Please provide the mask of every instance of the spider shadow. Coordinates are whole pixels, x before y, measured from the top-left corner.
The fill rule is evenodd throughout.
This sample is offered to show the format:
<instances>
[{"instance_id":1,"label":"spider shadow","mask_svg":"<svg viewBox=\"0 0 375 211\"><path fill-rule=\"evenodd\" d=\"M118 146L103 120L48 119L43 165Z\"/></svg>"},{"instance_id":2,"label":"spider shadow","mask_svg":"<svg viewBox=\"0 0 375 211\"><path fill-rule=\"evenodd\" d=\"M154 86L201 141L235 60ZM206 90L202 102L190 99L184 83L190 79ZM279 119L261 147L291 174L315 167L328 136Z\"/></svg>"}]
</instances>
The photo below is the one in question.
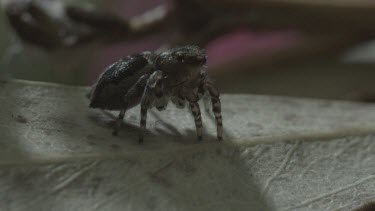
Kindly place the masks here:
<instances>
[{"instance_id":1,"label":"spider shadow","mask_svg":"<svg viewBox=\"0 0 375 211\"><path fill-rule=\"evenodd\" d=\"M178 130L175 126L165 121L163 121L156 111L151 110L150 113L155 119L155 123L149 123L146 128L148 128L145 133L145 137L146 141L151 140L153 136L163 137L165 139L172 142L183 144L193 144L198 142L196 130L192 129L186 129L183 131ZM117 121L117 116L111 112L106 110L100 110L100 112L90 112L88 118L98 126L110 130L109 133L111 133L115 125L116 119ZM141 131L139 124L139 120L134 118L125 118L117 136L117 137L121 137L126 136L131 139L138 140L138 136ZM203 128L203 141L217 141L217 137L210 134ZM192 120L192 124L194 124L193 119Z\"/></svg>"},{"instance_id":2,"label":"spider shadow","mask_svg":"<svg viewBox=\"0 0 375 211\"><path fill-rule=\"evenodd\" d=\"M160 116L154 111L149 112L155 117L157 123L161 125L163 127L161 128L155 127L154 129L158 134L162 135L166 135L170 137L173 137L172 141L187 144L191 144L193 139L195 141L192 143L200 142L198 139L197 134L195 129L185 129L183 132L179 130L173 125L167 122L162 120ZM206 128L203 125L203 129L202 134L203 134L202 141L217 141L217 140L216 136L214 136L207 132ZM191 115L191 121L194 125L194 121L192 116ZM166 129L161 129L164 128Z\"/></svg>"},{"instance_id":3,"label":"spider shadow","mask_svg":"<svg viewBox=\"0 0 375 211\"><path fill-rule=\"evenodd\" d=\"M139 126L136 125L131 122L127 121L128 120L123 121L122 125L117 136L113 136L112 133L115 126L117 120L117 116L109 111L105 110L98 110L100 111L90 112L88 116L88 117L96 126L107 129L108 130L108 134L114 137L121 137L125 135L123 134L128 134L129 138L133 139L133 134L137 134L141 131L140 130Z\"/></svg>"},{"instance_id":4,"label":"spider shadow","mask_svg":"<svg viewBox=\"0 0 375 211\"><path fill-rule=\"evenodd\" d=\"M88 117L88 118L98 126L103 128L112 129L114 128L117 118L117 116L110 112L106 110L100 110L100 112L91 112ZM130 131L135 130L139 130L139 127L129 123L125 120L123 123L121 130L125 129L123 128L130 129Z\"/></svg>"}]
</instances>

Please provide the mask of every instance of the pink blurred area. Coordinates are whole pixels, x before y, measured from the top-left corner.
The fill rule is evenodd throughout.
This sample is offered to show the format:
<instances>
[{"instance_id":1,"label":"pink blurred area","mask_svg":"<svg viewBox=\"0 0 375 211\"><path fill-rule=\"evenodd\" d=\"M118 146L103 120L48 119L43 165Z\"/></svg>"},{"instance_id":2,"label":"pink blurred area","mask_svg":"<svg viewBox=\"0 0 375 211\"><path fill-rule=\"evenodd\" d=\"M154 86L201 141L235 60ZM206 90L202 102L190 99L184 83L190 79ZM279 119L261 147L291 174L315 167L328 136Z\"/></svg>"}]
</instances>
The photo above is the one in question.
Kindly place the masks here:
<instances>
[{"instance_id":1,"label":"pink blurred area","mask_svg":"<svg viewBox=\"0 0 375 211\"><path fill-rule=\"evenodd\" d=\"M291 30L275 31L271 32L259 33L254 32L247 28L238 28L237 30L228 33L212 41L205 47L208 58L208 65L211 67L219 66L231 61L245 56L248 57L253 55L257 57L262 56L266 56L272 52L281 50L292 46L299 42L301 37L297 31ZM148 50L153 51L171 39L171 35L165 34L154 34L136 41L127 42L103 47L95 54L88 78L88 83L92 83L105 68L117 60L130 54L136 53ZM150 1L144 1L133 0L121 1L114 1L113 10L116 14L126 18L140 14L161 4L169 2L164 0Z\"/></svg>"},{"instance_id":2,"label":"pink blurred area","mask_svg":"<svg viewBox=\"0 0 375 211\"><path fill-rule=\"evenodd\" d=\"M228 62L239 58L244 56L249 57L254 56L258 57L262 55L266 56L268 54L276 50L278 50L292 46L299 41L300 35L298 32L292 30L278 31L259 33L254 32L248 29L240 29L224 35L212 41L206 46L206 50L208 57L208 65L213 67L224 64Z\"/></svg>"}]
</instances>

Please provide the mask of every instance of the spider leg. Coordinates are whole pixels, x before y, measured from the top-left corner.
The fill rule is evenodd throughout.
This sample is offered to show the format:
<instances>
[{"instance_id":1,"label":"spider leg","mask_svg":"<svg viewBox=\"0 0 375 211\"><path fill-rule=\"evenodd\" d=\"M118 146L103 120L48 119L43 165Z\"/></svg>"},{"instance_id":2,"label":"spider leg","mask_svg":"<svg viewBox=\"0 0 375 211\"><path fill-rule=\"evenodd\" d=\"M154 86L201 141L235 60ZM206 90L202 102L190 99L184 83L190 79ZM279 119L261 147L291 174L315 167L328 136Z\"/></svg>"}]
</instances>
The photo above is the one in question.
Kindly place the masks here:
<instances>
[{"instance_id":1,"label":"spider leg","mask_svg":"<svg viewBox=\"0 0 375 211\"><path fill-rule=\"evenodd\" d=\"M156 85L162 78L162 72L160 71L155 71L149 78L147 81L146 87L143 94L141 101L141 117L140 124L141 130L139 136L139 143L142 143L144 139L144 135L146 130L147 110L152 107L154 100L155 102L155 89Z\"/></svg>"},{"instance_id":2,"label":"spider leg","mask_svg":"<svg viewBox=\"0 0 375 211\"><path fill-rule=\"evenodd\" d=\"M218 140L222 140L223 139L222 135L223 131L223 127L221 111L221 104L219 96L220 95L218 90L210 80L207 80L206 82L206 86L209 94L210 94L212 105L212 109L216 120L217 130L217 134Z\"/></svg>"},{"instance_id":3,"label":"spider leg","mask_svg":"<svg viewBox=\"0 0 375 211\"><path fill-rule=\"evenodd\" d=\"M183 97L179 97L177 100L177 107L180 108L184 108L185 106L185 99Z\"/></svg>"},{"instance_id":4,"label":"spider leg","mask_svg":"<svg viewBox=\"0 0 375 211\"><path fill-rule=\"evenodd\" d=\"M162 111L165 110L168 104L169 99L163 92L163 86L160 82L155 88L154 91L156 99L155 100L154 105L158 111Z\"/></svg>"},{"instance_id":5,"label":"spider leg","mask_svg":"<svg viewBox=\"0 0 375 211\"><path fill-rule=\"evenodd\" d=\"M196 129L198 140L199 141L203 140L202 139L202 122L200 108L198 102L189 102L192 113L193 114L195 123Z\"/></svg>"},{"instance_id":6,"label":"spider leg","mask_svg":"<svg viewBox=\"0 0 375 211\"><path fill-rule=\"evenodd\" d=\"M173 104L176 104L174 105L178 108L184 108L185 106L185 98L183 96L179 95L177 96L175 96L171 97L171 100Z\"/></svg>"},{"instance_id":7,"label":"spider leg","mask_svg":"<svg viewBox=\"0 0 375 211\"><path fill-rule=\"evenodd\" d=\"M206 111L206 112L210 112L210 97L208 95L207 91L205 89L204 85L205 85L203 81L199 87L197 92L199 99L202 99L203 100L203 104Z\"/></svg>"},{"instance_id":8,"label":"spider leg","mask_svg":"<svg viewBox=\"0 0 375 211\"><path fill-rule=\"evenodd\" d=\"M125 114L126 111L129 103L127 102L130 102L137 99L135 99L144 89L144 85L146 84L148 76L150 75L143 75L129 90L126 94L124 98L124 106L121 110L116 121L113 132L111 133L115 136L117 136L118 132L122 125Z\"/></svg>"},{"instance_id":9,"label":"spider leg","mask_svg":"<svg viewBox=\"0 0 375 211\"><path fill-rule=\"evenodd\" d=\"M203 100L203 103L205 111L208 113L210 112L210 99L208 91L206 89L206 83L205 85L208 76L207 75L206 73L202 73L200 79L200 81L197 92L198 98Z\"/></svg>"},{"instance_id":10,"label":"spider leg","mask_svg":"<svg viewBox=\"0 0 375 211\"><path fill-rule=\"evenodd\" d=\"M117 136L119 130L122 126L123 120L125 115L126 109L122 109L119 114L114 127L112 134L113 136Z\"/></svg>"},{"instance_id":11,"label":"spider leg","mask_svg":"<svg viewBox=\"0 0 375 211\"><path fill-rule=\"evenodd\" d=\"M139 137L139 143L143 143L145 131L146 129L147 112L147 106L145 105L141 105L141 118L140 125L141 129Z\"/></svg>"}]
</instances>

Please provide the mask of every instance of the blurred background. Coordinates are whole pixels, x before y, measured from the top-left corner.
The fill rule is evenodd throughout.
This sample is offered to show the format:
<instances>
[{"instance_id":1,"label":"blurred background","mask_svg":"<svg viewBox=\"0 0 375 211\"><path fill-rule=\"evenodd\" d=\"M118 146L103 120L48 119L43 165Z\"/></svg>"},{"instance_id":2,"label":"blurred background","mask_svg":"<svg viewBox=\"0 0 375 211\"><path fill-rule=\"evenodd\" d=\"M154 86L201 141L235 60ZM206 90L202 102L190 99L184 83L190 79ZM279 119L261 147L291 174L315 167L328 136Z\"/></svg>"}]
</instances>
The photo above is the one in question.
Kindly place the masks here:
<instances>
[{"instance_id":1,"label":"blurred background","mask_svg":"<svg viewBox=\"0 0 375 211\"><path fill-rule=\"evenodd\" d=\"M0 79L13 78L61 83L72 85L91 85L108 65L125 56L147 50L155 51L177 46L192 44L206 48L209 73L215 80L222 93L246 93L351 100L375 103L375 2L371 0L186 0L26 0L1 0L0 21Z\"/></svg>"}]
</instances>

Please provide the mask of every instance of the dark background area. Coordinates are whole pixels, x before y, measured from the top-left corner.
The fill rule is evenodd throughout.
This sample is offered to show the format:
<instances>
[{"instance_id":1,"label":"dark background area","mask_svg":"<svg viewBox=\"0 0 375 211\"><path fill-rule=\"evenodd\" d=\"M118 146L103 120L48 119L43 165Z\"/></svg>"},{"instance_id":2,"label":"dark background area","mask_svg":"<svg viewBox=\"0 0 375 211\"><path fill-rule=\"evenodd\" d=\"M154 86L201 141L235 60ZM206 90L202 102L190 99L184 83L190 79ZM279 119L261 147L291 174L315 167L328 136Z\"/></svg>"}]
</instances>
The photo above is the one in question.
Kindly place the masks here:
<instances>
[{"instance_id":1,"label":"dark background area","mask_svg":"<svg viewBox=\"0 0 375 211\"><path fill-rule=\"evenodd\" d=\"M371 102L375 100L375 64L375 31L373 27L375 20L375 4L370 1L325 1L271 0L261 1L251 0L187 1L177 0L141 1L137 0L85 1L32 0L9 1L3 0L1 5L0 24L0 74L2 78L12 77L20 79L53 82L74 85L89 85L93 83L106 66L127 55L147 50L155 50L188 44L197 44L207 51L209 71L223 93L242 93L307 97L351 100Z\"/></svg>"}]
</instances>

